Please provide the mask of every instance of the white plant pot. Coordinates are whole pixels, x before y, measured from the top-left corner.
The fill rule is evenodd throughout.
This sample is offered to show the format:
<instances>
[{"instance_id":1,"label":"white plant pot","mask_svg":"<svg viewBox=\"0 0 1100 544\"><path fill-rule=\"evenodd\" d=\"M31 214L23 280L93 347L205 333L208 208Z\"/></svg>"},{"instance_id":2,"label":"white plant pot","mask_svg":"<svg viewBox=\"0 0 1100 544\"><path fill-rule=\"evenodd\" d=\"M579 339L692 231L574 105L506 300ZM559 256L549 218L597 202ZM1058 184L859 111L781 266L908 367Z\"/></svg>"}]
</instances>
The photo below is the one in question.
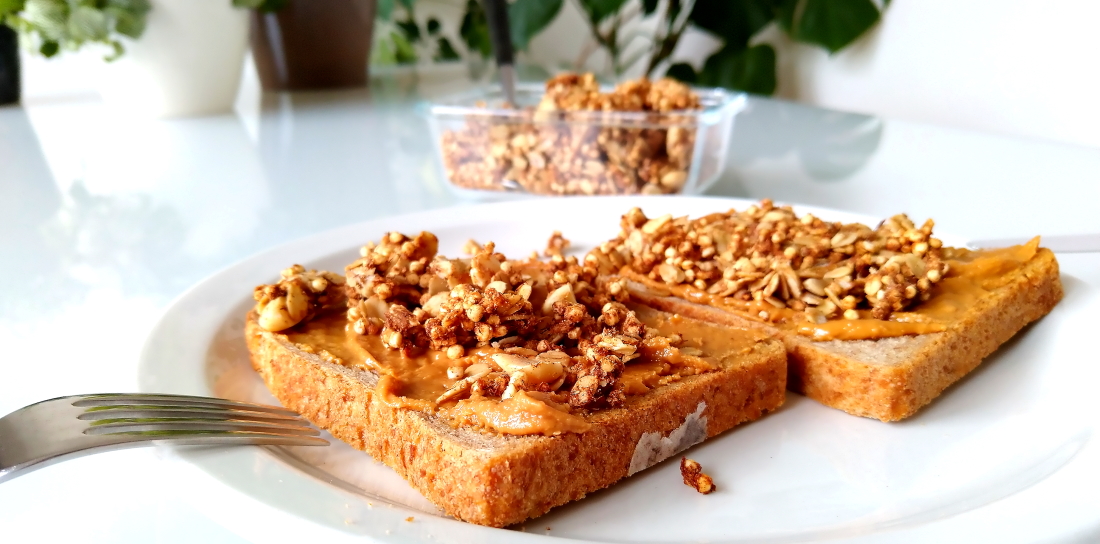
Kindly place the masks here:
<instances>
[{"instance_id":1,"label":"white plant pot","mask_svg":"<svg viewBox=\"0 0 1100 544\"><path fill-rule=\"evenodd\" d=\"M208 115L231 112L236 97L247 45L248 27L248 10L232 8L230 0L152 0L145 33L136 41L126 41L126 53L118 60L107 64L99 87L101 95L109 106L142 116L169 117Z\"/></svg>"}]
</instances>

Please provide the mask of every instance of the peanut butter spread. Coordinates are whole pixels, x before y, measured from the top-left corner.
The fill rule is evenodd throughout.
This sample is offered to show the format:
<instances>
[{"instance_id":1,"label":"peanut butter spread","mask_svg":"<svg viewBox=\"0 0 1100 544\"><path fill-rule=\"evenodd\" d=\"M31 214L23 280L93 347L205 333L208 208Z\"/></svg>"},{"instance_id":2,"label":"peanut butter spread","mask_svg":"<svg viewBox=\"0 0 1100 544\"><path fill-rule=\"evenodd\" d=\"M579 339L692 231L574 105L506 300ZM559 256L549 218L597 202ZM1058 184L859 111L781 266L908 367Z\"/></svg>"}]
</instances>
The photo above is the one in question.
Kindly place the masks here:
<instances>
[{"instance_id":1,"label":"peanut butter spread","mask_svg":"<svg viewBox=\"0 0 1100 544\"><path fill-rule=\"evenodd\" d=\"M457 426L469 426L500 433L550 435L588 430L587 416L599 410L624 406L626 398L687 377L716 370L720 363L706 354L729 354L749 350L761 339L758 333L713 334L706 325L644 312L646 321L624 304L629 295L622 281L601 279L598 270L562 253L569 243L557 232L551 238L542 261L537 254L525 260L509 260L491 244L467 243L468 259L451 259L437 254L437 239L424 231L413 237L394 232L363 247L360 259L347 266L345 281L326 280L332 285L343 283L346 311L331 304L317 304L296 324L280 328L290 341L333 362L372 371L380 375L375 391L377 398L393 406L434 413ZM269 306L278 307L292 292L281 284L257 287L257 313Z\"/></svg>"},{"instance_id":2,"label":"peanut butter spread","mask_svg":"<svg viewBox=\"0 0 1100 544\"><path fill-rule=\"evenodd\" d=\"M333 362L377 373L381 376L374 392L387 404L439 414L458 426L475 426L506 434L535 434L552 435L564 432L583 432L591 428L582 412L569 407L567 394L553 391L517 391L506 400L485 394L492 391L480 391L463 398L445 395L459 381L466 380L470 370L500 368L493 356L509 355L506 351L490 346L471 349L461 358L452 361L442 350L427 350L414 354L385 347L378 336L356 334L348 329L344 313L332 311L284 331L289 341L309 352L318 354ZM694 320L658 314L645 314L645 324L668 336L652 335L640 344L639 356L626 366L620 378L625 395L639 395L687 376L715 370L721 362L703 354L710 353L731 356L750 352L763 334L749 331L715 334L715 328Z\"/></svg>"},{"instance_id":3,"label":"peanut butter spread","mask_svg":"<svg viewBox=\"0 0 1100 544\"><path fill-rule=\"evenodd\" d=\"M1035 256L1038 238L1020 247L978 252L946 247L932 235L931 219L918 229L904 214L890 218L874 230L859 224L828 223L809 215L797 217L789 207L777 208L768 200L745 211L714 214L693 220L668 216L649 219L637 207L624 215L621 235L591 252L586 258L606 274L615 274L643 284L651 291L731 311L750 319L766 322L818 340L850 340L883 338L943 331L986 293L1006 281L1007 274Z\"/></svg>"},{"instance_id":4,"label":"peanut butter spread","mask_svg":"<svg viewBox=\"0 0 1100 544\"><path fill-rule=\"evenodd\" d=\"M514 261L495 251L494 244L467 243L468 259L438 256L438 241L431 232L410 236L394 232L361 248L361 258L346 267L345 276L294 266L285 270L279 283L255 288L259 326L284 333L289 341L332 362L377 372L376 397L392 406L434 413L454 425L513 435L584 432L591 427L590 416L600 410L625 406L627 397L722 367L721 358L750 352L764 333L723 329L689 319L629 308L629 281L640 282L651 291L725 309L818 340L872 339L943 331L1037 253L1038 238L1024 245L989 252L944 247L932 234L931 219L918 228L904 215L892 217L874 229L858 224L828 223L809 215L797 217L789 207L777 208L768 200L743 212L730 211L698 218L646 217L637 207L623 216L621 235L588 253L582 261L562 253L570 242L555 232L543 255Z\"/></svg>"}]
</instances>

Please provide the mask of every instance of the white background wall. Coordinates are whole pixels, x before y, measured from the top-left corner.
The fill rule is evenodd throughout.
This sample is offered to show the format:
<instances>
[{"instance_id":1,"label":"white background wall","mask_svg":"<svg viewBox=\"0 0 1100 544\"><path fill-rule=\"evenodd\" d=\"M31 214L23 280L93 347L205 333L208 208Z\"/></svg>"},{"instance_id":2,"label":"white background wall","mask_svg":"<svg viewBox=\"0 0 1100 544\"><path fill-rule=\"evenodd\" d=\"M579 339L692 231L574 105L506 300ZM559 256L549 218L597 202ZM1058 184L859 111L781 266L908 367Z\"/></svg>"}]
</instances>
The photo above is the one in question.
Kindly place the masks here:
<instances>
[{"instance_id":1,"label":"white background wall","mask_svg":"<svg viewBox=\"0 0 1100 544\"><path fill-rule=\"evenodd\" d=\"M847 50L831 57L821 50L791 43L773 29L761 37L777 47L780 62L778 97L844 110L875 114L894 118L1100 147L1100 0L893 0L878 27ZM28 100L53 100L94 92L98 53L82 52L51 61L27 58L24 64L24 89ZM532 42L529 59L560 69L572 66L587 43L587 28L574 2L566 1L563 14ZM675 56L698 63L719 43L699 32L685 36ZM589 58L589 67L600 67L606 59L597 54ZM635 52L648 47L643 39L633 45Z\"/></svg>"},{"instance_id":2,"label":"white background wall","mask_svg":"<svg viewBox=\"0 0 1100 544\"><path fill-rule=\"evenodd\" d=\"M894 0L878 28L849 49L831 58L823 51L779 41L779 54L784 60L780 75L780 96L838 109L879 114L884 116L1100 147L1100 0Z\"/></svg>"}]
</instances>

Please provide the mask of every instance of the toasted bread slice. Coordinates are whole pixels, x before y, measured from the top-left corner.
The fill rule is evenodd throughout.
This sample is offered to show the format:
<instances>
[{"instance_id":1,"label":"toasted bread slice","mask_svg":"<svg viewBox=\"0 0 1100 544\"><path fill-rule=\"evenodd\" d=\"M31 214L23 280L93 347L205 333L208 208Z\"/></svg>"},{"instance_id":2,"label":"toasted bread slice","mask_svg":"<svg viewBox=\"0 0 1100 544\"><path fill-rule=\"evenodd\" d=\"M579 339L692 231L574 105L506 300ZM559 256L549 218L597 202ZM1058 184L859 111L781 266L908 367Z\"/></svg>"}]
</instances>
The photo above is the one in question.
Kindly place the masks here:
<instances>
[{"instance_id":1,"label":"toasted bread slice","mask_svg":"<svg viewBox=\"0 0 1100 544\"><path fill-rule=\"evenodd\" d=\"M1001 275L993 288L969 305L964 312L950 321L943 332L869 340L839 340L815 341L794 331L711 306L693 303L634 281L627 283L634 300L661 310L732 327L762 330L781 339L787 347L789 355L788 387L822 403L855 415L889 421L896 421L911 416L976 367L989 355L1028 324L1048 313L1063 296L1058 264L1052 252L1041 247L1026 263Z\"/></svg>"},{"instance_id":2,"label":"toasted bread slice","mask_svg":"<svg viewBox=\"0 0 1100 544\"><path fill-rule=\"evenodd\" d=\"M247 317L246 336L252 363L276 398L320 427L393 468L427 498L460 520L497 527L518 523L607 486L695 444L778 408L784 401L786 374L786 352L780 342L750 332L734 333L717 326L685 319L680 325L686 336L699 336L704 351L716 361L717 370L692 376L628 397L624 406L583 413L592 428L582 433L568 432L554 436L494 434L452 425L431 412L388 405L375 390L379 374L332 362L332 358L319 356L323 347L294 343L294 328L275 334L259 326L255 311ZM642 307L637 314L649 326L682 319Z\"/></svg>"}]
</instances>

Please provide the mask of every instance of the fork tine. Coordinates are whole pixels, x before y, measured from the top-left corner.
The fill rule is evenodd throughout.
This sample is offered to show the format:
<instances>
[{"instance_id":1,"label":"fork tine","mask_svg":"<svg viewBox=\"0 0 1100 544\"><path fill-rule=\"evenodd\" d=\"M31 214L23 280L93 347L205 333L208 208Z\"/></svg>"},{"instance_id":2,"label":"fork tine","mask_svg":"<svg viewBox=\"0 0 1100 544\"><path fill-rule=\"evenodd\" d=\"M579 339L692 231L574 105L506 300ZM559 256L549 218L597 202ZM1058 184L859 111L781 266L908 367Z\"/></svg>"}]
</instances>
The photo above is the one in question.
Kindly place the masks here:
<instances>
[{"instance_id":1,"label":"fork tine","mask_svg":"<svg viewBox=\"0 0 1100 544\"><path fill-rule=\"evenodd\" d=\"M152 421L138 419L98 420L82 432L87 435L98 435L125 434L134 432L155 431L192 431L199 430L222 431L256 432L274 434L316 436L320 434L319 430L309 427L293 426L258 422L236 421L182 420Z\"/></svg>"},{"instance_id":2,"label":"fork tine","mask_svg":"<svg viewBox=\"0 0 1100 544\"><path fill-rule=\"evenodd\" d=\"M115 394L60 397L31 404L0 418L0 483L56 462L88 454L166 442L185 445L265 445L310 446L329 445L309 423L288 410L215 399L169 395L124 395Z\"/></svg>"},{"instance_id":3,"label":"fork tine","mask_svg":"<svg viewBox=\"0 0 1100 544\"><path fill-rule=\"evenodd\" d=\"M174 430L163 431L136 431L111 435L108 437L117 442L132 442L169 441L174 443L188 445L325 445L330 445L327 440L318 437L299 435L284 435L272 433L241 431Z\"/></svg>"},{"instance_id":4,"label":"fork tine","mask_svg":"<svg viewBox=\"0 0 1100 544\"><path fill-rule=\"evenodd\" d=\"M178 407L149 406L141 406L96 407L79 415L78 419L85 421L112 420L117 419L183 419L217 421L222 420L230 420L253 421L305 426L309 423L300 418L282 414L262 413L221 409L202 409Z\"/></svg>"},{"instance_id":5,"label":"fork tine","mask_svg":"<svg viewBox=\"0 0 1100 544\"><path fill-rule=\"evenodd\" d=\"M213 398L182 395L154 394L103 394L101 395L86 395L73 402L73 406L86 407L149 405L189 407L235 409L249 411L289 415L296 416L296 412L279 407L270 406Z\"/></svg>"}]
</instances>

